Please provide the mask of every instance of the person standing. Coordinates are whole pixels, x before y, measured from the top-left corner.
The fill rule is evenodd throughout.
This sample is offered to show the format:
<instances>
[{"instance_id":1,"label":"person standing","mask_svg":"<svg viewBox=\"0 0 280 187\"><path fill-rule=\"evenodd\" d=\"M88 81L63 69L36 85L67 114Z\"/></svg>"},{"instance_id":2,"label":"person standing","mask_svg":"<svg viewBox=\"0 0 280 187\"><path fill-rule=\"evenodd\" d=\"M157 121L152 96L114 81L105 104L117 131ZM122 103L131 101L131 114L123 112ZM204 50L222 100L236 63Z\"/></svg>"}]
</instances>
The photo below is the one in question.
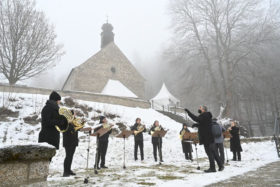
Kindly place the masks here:
<instances>
[{"instance_id":1,"label":"person standing","mask_svg":"<svg viewBox=\"0 0 280 187\"><path fill-rule=\"evenodd\" d=\"M219 131L219 133L220 135L214 138L216 139L214 140L216 144L218 151L219 156L221 160L221 161L223 165L225 161L224 146L224 139L223 132L225 132L225 128L220 124L217 121L217 119L213 119L212 121L212 125L216 125Z\"/></svg>"},{"instance_id":2,"label":"person standing","mask_svg":"<svg viewBox=\"0 0 280 187\"><path fill-rule=\"evenodd\" d=\"M238 158L238 161L241 161L241 155L242 149L240 139L240 131L238 126L237 128L237 122L235 121L231 121L231 128L230 126L229 131L232 137L230 139L230 149L233 153L233 161L236 161Z\"/></svg>"},{"instance_id":3,"label":"person standing","mask_svg":"<svg viewBox=\"0 0 280 187\"><path fill-rule=\"evenodd\" d=\"M71 175L76 175L71 169L72 162L75 151L79 141L78 136L78 131L76 131L73 124L71 123L70 123L67 131L63 133L63 146L65 149L66 156L64 162L64 170L63 177L67 177ZM71 113L74 114L74 112Z\"/></svg>"},{"instance_id":4,"label":"person standing","mask_svg":"<svg viewBox=\"0 0 280 187\"><path fill-rule=\"evenodd\" d=\"M204 145L204 148L209 160L210 166L209 170L208 169L204 171L208 173L211 172L216 172L215 161L215 159L219 167L219 171L223 171L224 167L219 157L217 149L212 132L212 115L211 113L207 111L207 107L205 106L200 106L199 111L198 109L199 116L196 116L193 114L187 109L185 109L190 118L196 122L198 123L193 125L193 127L198 127L199 141L200 145Z\"/></svg>"},{"instance_id":5,"label":"person standing","mask_svg":"<svg viewBox=\"0 0 280 187\"><path fill-rule=\"evenodd\" d=\"M185 159L187 160L191 160L192 162L192 146L190 142L189 143L187 139L183 139L183 137L186 132L190 132L188 128L186 123L183 123L183 127L180 132L180 135L182 147L183 152L185 155Z\"/></svg>"},{"instance_id":6,"label":"person standing","mask_svg":"<svg viewBox=\"0 0 280 187\"><path fill-rule=\"evenodd\" d=\"M94 132L98 132L97 131L102 128L107 129L109 130L106 133L100 137L98 137L98 148L97 164L96 168L99 169L101 168L106 169L108 168L105 164L107 149L108 148L109 136L112 132L112 130L105 116L100 116L100 120L99 124L101 124L100 126L94 129ZM101 161L100 167L99 168L100 159Z\"/></svg>"},{"instance_id":7,"label":"person standing","mask_svg":"<svg viewBox=\"0 0 280 187\"><path fill-rule=\"evenodd\" d=\"M55 149L59 149L60 135L60 133L56 128L57 125L60 129L67 129L68 125L68 121L67 120L64 116L59 114L59 105L61 101L61 96L56 92L54 91L50 94L49 99L46 103L42 110L41 115L41 130L39 134L38 142L40 143L45 142L57 148Z\"/></svg>"},{"instance_id":8,"label":"person standing","mask_svg":"<svg viewBox=\"0 0 280 187\"><path fill-rule=\"evenodd\" d=\"M160 160L160 162L163 162L162 155L162 137L154 137L153 134L157 131L165 130L160 126L159 121L156 120L153 124L152 128L150 129L149 134L152 135L153 152L155 162L157 162L157 151L158 149Z\"/></svg>"},{"instance_id":9,"label":"person standing","mask_svg":"<svg viewBox=\"0 0 280 187\"><path fill-rule=\"evenodd\" d=\"M141 161L145 160L144 159L144 153L143 149L144 145L143 140L143 132L146 132L146 128L145 126L141 124L141 119L139 118L137 118L135 123L131 128L132 132L133 130L134 136L134 157L135 161L139 159L137 158L138 150L138 146L140 149Z\"/></svg>"}]
</instances>

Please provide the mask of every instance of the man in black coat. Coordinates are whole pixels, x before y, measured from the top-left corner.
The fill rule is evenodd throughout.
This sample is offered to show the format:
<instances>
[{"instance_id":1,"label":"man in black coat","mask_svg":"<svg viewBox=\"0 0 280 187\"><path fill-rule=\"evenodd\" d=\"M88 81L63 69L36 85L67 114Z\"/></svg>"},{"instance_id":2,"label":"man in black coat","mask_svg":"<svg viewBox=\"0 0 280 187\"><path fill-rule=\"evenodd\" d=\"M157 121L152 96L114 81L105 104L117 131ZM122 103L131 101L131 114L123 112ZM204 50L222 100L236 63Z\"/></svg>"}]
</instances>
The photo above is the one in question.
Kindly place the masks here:
<instances>
[{"instance_id":1,"label":"man in black coat","mask_svg":"<svg viewBox=\"0 0 280 187\"><path fill-rule=\"evenodd\" d=\"M139 134L136 134L139 129L141 126L141 120L142 119L138 118L137 117L136 122L131 128L131 129L134 133L135 146L134 147L134 157L135 161L139 159L137 157L138 149L139 146L140 150L141 158L142 162L144 159L144 155L143 146L144 148L143 139L143 132L147 132L146 131L145 125L143 128L145 129L143 131L138 133Z\"/></svg>"},{"instance_id":2,"label":"man in black coat","mask_svg":"<svg viewBox=\"0 0 280 187\"><path fill-rule=\"evenodd\" d=\"M61 100L61 96L56 92L54 91L50 94L49 99L46 103L46 104L42 110L41 115L41 130L39 134L39 141L37 142L45 142L50 144L56 147L56 149L59 149L60 134L56 128L55 126L57 126L61 129L66 129L68 125L68 121L67 120L63 115L59 115L59 105Z\"/></svg>"},{"instance_id":3,"label":"man in black coat","mask_svg":"<svg viewBox=\"0 0 280 187\"><path fill-rule=\"evenodd\" d=\"M100 167L105 169L109 167L105 166L105 161L108 145L109 139L109 135L110 135L112 131L112 129L109 130L109 131L100 137L98 137L98 148L97 164L96 168L99 169L100 169ZM99 129L104 128L108 128L107 120L106 117L102 116L100 118L100 126L94 129L94 132L97 132ZM99 163L101 159L101 163L99 168Z\"/></svg>"},{"instance_id":4,"label":"man in black coat","mask_svg":"<svg viewBox=\"0 0 280 187\"><path fill-rule=\"evenodd\" d=\"M190 118L196 122L198 123L193 126L194 127L198 127L199 141L200 145L204 144L205 151L208 157L210 165L210 167L207 171L206 169L205 172L216 172L215 165L215 159L219 167L219 171L225 170L224 169L224 167L219 157L217 148L215 143L214 142L214 138L212 132L212 115L211 113L207 111L207 107L205 106L200 106L199 111L198 109L199 116L196 116L193 114L187 109L185 109Z\"/></svg>"},{"instance_id":5,"label":"man in black coat","mask_svg":"<svg viewBox=\"0 0 280 187\"><path fill-rule=\"evenodd\" d=\"M63 133L63 146L65 149L66 156L64 162L64 170L63 177L67 177L71 175L76 175L71 169L72 162L75 151L79 141L78 136L78 131L75 130L73 125L74 124L70 123L67 131Z\"/></svg>"}]
</instances>

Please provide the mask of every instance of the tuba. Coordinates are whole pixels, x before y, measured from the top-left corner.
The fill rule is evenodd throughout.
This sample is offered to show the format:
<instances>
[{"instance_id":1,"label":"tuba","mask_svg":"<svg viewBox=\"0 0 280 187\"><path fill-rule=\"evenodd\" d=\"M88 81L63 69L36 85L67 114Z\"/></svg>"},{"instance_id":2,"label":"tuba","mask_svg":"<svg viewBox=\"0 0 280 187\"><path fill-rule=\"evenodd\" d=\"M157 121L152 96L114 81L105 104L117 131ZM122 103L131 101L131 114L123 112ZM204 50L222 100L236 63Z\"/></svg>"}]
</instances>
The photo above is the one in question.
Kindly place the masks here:
<instances>
[{"instance_id":1,"label":"tuba","mask_svg":"<svg viewBox=\"0 0 280 187\"><path fill-rule=\"evenodd\" d=\"M137 130L135 131L134 132L135 136L136 135L144 131L145 130L145 126L141 124L137 126Z\"/></svg>"},{"instance_id":2,"label":"tuba","mask_svg":"<svg viewBox=\"0 0 280 187\"><path fill-rule=\"evenodd\" d=\"M63 130L62 130L56 125L55 127L58 131L63 133L67 131L69 127L69 123L72 123L74 127L75 132L76 131L84 127L85 121L80 118L76 118L72 113L71 110L70 110L66 108L59 108L59 114L64 116L67 119L68 123L67 128Z\"/></svg>"}]
</instances>

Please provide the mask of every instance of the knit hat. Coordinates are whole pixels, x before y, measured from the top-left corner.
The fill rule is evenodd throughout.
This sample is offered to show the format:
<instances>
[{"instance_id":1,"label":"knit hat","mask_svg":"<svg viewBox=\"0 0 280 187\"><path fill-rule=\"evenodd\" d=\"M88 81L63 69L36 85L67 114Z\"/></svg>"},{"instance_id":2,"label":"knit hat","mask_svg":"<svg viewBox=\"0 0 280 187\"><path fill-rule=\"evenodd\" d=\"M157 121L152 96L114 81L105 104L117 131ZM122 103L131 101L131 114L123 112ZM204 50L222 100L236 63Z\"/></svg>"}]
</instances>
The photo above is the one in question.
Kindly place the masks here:
<instances>
[{"instance_id":1,"label":"knit hat","mask_svg":"<svg viewBox=\"0 0 280 187\"><path fill-rule=\"evenodd\" d=\"M104 122L102 121L107 117L103 116L100 116L99 120L100 118L100 123L99 121L100 124Z\"/></svg>"},{"instance_id":2,"label":"knit hat","mask_svg":"<svg viewBox=\"0 0 280 187\"><path fill-rule=\"evenodd\" d=\"M54 91L50 94L49 99L50 100L57 101L61 100L61 96L56 92Z\"/></svg>"}]
</instances>

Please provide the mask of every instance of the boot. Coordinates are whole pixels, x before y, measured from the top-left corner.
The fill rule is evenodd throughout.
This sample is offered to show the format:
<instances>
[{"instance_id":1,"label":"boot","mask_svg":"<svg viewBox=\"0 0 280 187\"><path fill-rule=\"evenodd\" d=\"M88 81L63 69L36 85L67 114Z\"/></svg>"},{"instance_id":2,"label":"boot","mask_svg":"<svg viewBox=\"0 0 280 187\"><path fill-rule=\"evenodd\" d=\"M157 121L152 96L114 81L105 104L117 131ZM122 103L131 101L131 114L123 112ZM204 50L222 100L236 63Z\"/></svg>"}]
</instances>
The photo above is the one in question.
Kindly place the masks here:
<instances>
[{"instance_id":1,"label":"boot","mask_svg":"<svg viewBox=\"0 0 280 187\"><path fill-rule=\"evenodd\" d=\"M70 176L70 172L64 172L63 175L63 177L69 177Z\"/></svg>"},{"instance_id":2,"label":"boot","mask_svg":"<svg viewBox=\"0 0 280 187\"><path fill-rule=\"evenodd\" d=\"M209 173L216 172L216 169L209 168L208 170L204 170L205 173Z\"/></svg>"},{"instance_id":3,"label":"boot","mask_svg":"<svg viewBox=\"0 0 280 187\"><path fill-rule=\"evenodd\" d=\"M70 171L70 175L76 175L76 173L74 173L71 169Z\"/></svg>"}]
</instances>

